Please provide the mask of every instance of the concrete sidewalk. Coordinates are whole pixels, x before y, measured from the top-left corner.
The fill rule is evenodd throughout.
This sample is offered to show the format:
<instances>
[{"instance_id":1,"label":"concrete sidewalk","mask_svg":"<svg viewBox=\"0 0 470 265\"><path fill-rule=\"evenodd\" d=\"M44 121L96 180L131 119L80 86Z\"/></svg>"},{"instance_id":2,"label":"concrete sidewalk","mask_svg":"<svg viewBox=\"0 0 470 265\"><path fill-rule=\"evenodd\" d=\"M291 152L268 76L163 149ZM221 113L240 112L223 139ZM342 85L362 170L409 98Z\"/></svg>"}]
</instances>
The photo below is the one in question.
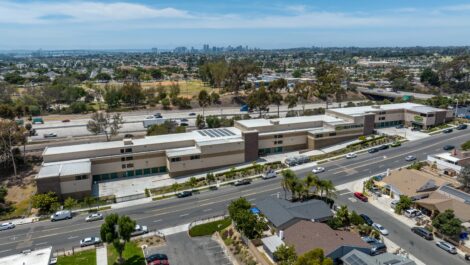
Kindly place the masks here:
<instances>
[{"instance_id":1,"label":"concrete sidewalk","mask_svg":"<svg viewBox=\"0 0 470 265\"><path fill-rule=\"evenodd\" d=\"M402 256L403 256L412 260L418 265L427 265L413 255L408 253L402 249L396 244L392 241L385 237L382 237L383 242L387 247L387 252L396 254Z\"/></svg>"},{"instance_id":2,"label":"concrete sidewalk","mask_svg":"<svg viewBox=\"0 0 470 265\"><path fill-rule=\"evenodd\" d=\"M102 245L104 246L97 247L96 250L96 264L99 265L106 265L108 264L107 253L107 249L106 245Z\"/></svg>"}]
</instances>

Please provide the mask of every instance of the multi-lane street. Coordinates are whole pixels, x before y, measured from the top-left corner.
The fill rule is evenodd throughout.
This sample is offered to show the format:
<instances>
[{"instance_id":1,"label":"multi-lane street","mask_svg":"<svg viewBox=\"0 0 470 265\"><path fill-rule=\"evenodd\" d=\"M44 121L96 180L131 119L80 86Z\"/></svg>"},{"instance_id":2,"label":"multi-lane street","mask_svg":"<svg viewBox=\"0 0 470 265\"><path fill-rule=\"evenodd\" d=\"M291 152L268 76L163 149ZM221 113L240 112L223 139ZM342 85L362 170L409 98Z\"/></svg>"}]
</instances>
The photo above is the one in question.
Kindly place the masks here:
<instances>
[{"instance_id":1,"label":"multi-lane street","mask_svg":"<svg viewBox=\"0 0 470 265\"><path fill-rule=\"evenodd\" d=\"M188 223L195 220L224 213L230 201L242 196L246 197L253 203L267 196L284 196L284 192L280 187L280 178L266 180L258 180L247 186L235 187L223 187L218 190L205 192L182 199L173 198L115 210L116 213L129 215L140 224L146 225L151 229L162 229ZM441 134L404 144L400 147L387 149L374 154L364 153L353 159L343 159L322 164L327 170L318 175L322 178L330 179L337 185L360 179L375 174L383 172L388 168L394 168L409 164L404 158L408 155L415 155L419 159L425 159L427 155L443 151L442 147L447 144L458 146L465 141L470 140L470 131L455 131L450 134ZM46 221L18 226L14 229L0 232L0 256L4 256L17 253L24 249L35 248L52 245L56 249L68 249L78 245L79 240L84 237L99 235L99 228L102 221L88 223L84 221L86 215L79 215L70 220L51 223ZM368 215L372 218L386 227L390 232L389 238L427 264L466 264L461 258L447 254L439 249L431 242L426 241L411 233L409 228L380 210L366 203L348 200L353 195L349 193L338 196L338 204L347 204L349 208ZM304 176L310 171L312 167L295 170L299 176Z\"/></svg>"}]
</instances>

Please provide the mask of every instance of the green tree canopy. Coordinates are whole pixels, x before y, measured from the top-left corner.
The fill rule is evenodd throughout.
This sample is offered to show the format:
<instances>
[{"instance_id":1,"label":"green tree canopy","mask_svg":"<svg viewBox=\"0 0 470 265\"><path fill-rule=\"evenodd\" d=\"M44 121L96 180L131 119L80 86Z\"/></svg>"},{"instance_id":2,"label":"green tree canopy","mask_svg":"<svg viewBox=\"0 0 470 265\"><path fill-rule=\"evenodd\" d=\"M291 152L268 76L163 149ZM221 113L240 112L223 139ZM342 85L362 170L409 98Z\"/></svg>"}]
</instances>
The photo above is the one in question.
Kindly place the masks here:
<instances>
[{"instance_id":1,"label":"green tree canopy","mask_svg":"<svg viewBox=\"0 0 470 265\"><path fill-rule=\"evenodd\" d=\"M455 217L453 210L449 209L444 212L439 214L433 219L432 224L439 232L447 236L452 237L457 237L460 233L462 230L461 223L463 223L459 219Z\"/></svg>"},{"instance_id":2,"label":"green tree canopy","mask_svg":"<svg viewBox=\"0 0 470 265\"><path fill-rule=\"evenodd\" d=\"M291 265L295 263L297 259L297 255L294 246L280 245L282 246L277 247L276 251L273 254L274 258L278 265Z\"/></svg>"}]
</instances>

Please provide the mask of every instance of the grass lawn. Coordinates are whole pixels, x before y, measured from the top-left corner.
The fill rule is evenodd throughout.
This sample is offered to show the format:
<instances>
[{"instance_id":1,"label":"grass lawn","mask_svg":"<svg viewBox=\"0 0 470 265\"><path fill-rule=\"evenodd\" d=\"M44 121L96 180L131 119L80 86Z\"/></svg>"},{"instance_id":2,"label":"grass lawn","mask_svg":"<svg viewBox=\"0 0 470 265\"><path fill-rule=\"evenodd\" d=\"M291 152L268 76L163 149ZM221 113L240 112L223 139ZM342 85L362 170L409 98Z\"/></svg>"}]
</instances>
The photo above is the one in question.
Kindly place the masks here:
<instances>
[{"instance_id":1,"label":"grass lawn","mask_svg":"<svg viewBox=\"0 0 470 265\"><path fill-rule=\"evenodd\" d=\"M125 260L124 265L145 265L145 261L142 250L137 244L133 242L128 242L130 243L127 243L123 253L123 257ZM110 265L117 264L118 254L112 245L108 245L107 249L108 255L108 265Z\"/></svg>"},{"instance_id":2,"label":"grass lawn","mask_svg":"<svg viewBox=\"0 0 470 265\"><path fill-rule=\"evenodd\" d=\"M71 256L64 256L58 257L57 264L60 265L73 265L77 264L90 265L95 265L96 263L96 252L93 248L93 250L90 250L79 252Z\"/></svg>"},{"instance_id":3,"label":"grass lawn","mask_svg":"<svg viewBox=\"0 0 470 265\"><path fill-rule=\"evenodd\" d=\"M228 216L227 218L217 221L199 225L197 225L193 227L189 230L189 234L193 237L200 236L212 235L214 232L223 230L231 224L231 220Z\"/></svg>"}]
</instances>

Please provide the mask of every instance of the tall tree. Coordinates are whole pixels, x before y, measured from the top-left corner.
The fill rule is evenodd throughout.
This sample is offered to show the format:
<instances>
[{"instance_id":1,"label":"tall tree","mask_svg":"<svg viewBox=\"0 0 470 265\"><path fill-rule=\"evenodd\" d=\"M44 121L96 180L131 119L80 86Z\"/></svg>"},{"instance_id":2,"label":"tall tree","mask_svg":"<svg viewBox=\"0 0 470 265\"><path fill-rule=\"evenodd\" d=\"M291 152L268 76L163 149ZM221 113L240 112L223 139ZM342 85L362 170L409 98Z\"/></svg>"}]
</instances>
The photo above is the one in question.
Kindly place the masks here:
<instances>
[{"instance_id":1,"label":"tall tree","mask_svg":"<svg viewBox=\"0 0 470 265\"><path fill-rule=\"evenodd\" d=\"M458 176L458 179L462 185L465 190L469 190L470 188L470 166L468 165L462 168Z\"/></svg>"},{"instance_id":2,"label":"tall tree","mask_svg":"<svg viewBox=\"0 0 470 265\"><path fill-rule=\"evenodd\" d=\"M122 97L120 89L116 88L118 87L106 85L104 91L104 99L109 108L112 109L118 107L119 107L121 98Z\"/></svg>"},{"instance_id":3,"label":"tall tree","mask_svg":"<svg viewBox=\"0 0 470 265\"><path fill-rule=\"evenodd\" d=\"M307 197L309 194L309 192L312 187L315 188L315 192L318 192L318 188L320 181L319 177L316 175L312 173L309 173L305 179L304 181L307 191Z\"/></svg>"},{"instance_id":4,"label":"tall tree","mask_svg":"<svg viewBox=\"0 0 470 265\"><path fill-rule=\"evenodd\" d=\"M440 213L433 219L432 224L439 232L445 235L450 237L455 238L459 235L462 230L461 223L463 223L459 219L455 217L454 211L450 209L448 209L441 213Z\"/></svg>"},{"instance_id":5,"label":"tall tree","mask_svg":"<svg viewBox=\"0 0 470 265\"><path fill-rule=\"evenodd\" d=\"M92 133L96 135L103 133L105 134L107 141L110 141L112 137L116 136L119 132L122 127L123 121L122 115L116 112L112 117L109 112L104 112L96 112L92 114L91 118L88 122L87 126L87 130Z\"/></svg>"},{"instance_id":6,"label":"tall tree","mask_svg":"<svg viewBox=\"0 0 470 265\"><path fill-rule=\"evenodd\" d=\"M268 89L270 103L277 105L277 116L280 117L280 115L279 108L283 101L283 97L280 92L281 92L281 90L287 87L287 82L285 79L281 78L273 81L269 84Z\"/></svg>"},{"instance_id":7,"label":"tall tree","mask_svg":"<svg viewBox=\"0 0 470 265\"><path fill-rule=\"evenodd\" d=\"M211 105L211 100L210 96L206 90L204 89L200 91L198 95L198 103L201 108L202 108L203 112L202 116L205 118L205 108Z\"/></svg>"},{"instance_id":8,"label":"tall tree","mask_svg":"<svg viewBox=\"0 0 470 265\"><path fill-rule=\"evenodd\" d=\"M302 105L302 110L304 115L305 111L305 105L310 98L312 90L312 86L308 83L304 82L300 82L302 83L297 83L294 87L293 91L296 97L297 97L297 101L301 103Z\"/></svg>"},{"instance_id":9,"label":"tall tree","mask_svg":"<svg viewBox=\"0 0 470 265\"><path fill-rule=\"evenodd\" d=\"M292 192L295 184L294 184L297 178L296 174L292 170L288 169L286 169L281 172L283 178L281 181L281 185L285 193L285 199L287 199L287 193L288 191Z\"/></svg>"},{"instance_id":10,"label":"tall tree","mask_svg":"<svg viewBox=\"0 0 470 265\"><path fill-rule=\"evenodd\" d=\"M127 216L120 216L116 213L112 213L106 217L104 222L101 227L100 232L101 237L103 241L109 244L112 244L119 256L118 260L118 264L123 264L124 260L122 254L125 248L126 243L130 241L131 235L135 228L136 222Z\"/></svg>"},{"instance_id":11,"label":"tall tree","mask_svg":"<svg viewBox=\"0 0 470 265\"><path fill-rule=\"evenodd\" d=\"M332 259L330 258L325 257L324 254L323 249L317 248L303 254L303 255L299 256L297 260L294 264L295 265L333 265L334 263Z\"/></svg>"},{"instance_id":12,"label":"tall tree","mask_svg":"<svg viewBox=\"0 0 470 265\"><path fill-rule=\"evenodd\" d=\"M227 81L228 89L236 94L238 94L240 90L243 90L247 88L246 80L249 74L256 76L261 73L261 68L250 60L246 59L242 60L234 60L229 63L228 71L227 76Z\"/></svg>"},{"instance_id":13,"label":"tall tree","mask_svg":"<svg viewBox=\"0 0 470 265\"><path fill-rule=\"evenodd\" d=\"M18 126L15 121L10 120L0 119L0 161L4 161L7 166L10 162L13 169L14 176L17 176L17 165L15 151L15 146L19 144L23 141L26 132L24 128Z\"/></svg>"},{"instance_id":14,"label":"tall tree","mask_svg":"<svg viewBox=\"0 0 470 265\"><path fill-rule=\"evenodd\" d=\"M121 90L121 96L123 101L130 105L135 109L138 105L142 103L142 102L145 98L141 85L137 82L125 82Z\"/></svg>"},{"instance_id":15,"label":"tall tree","mask_svg":"<svg viewBox=\"0 0 470 265\"><path fill-rule=\"evenodd\" d=\"M344 73L341 68L338 67L334 64L322 62L317 65L315 69L316 82L312 90L312 95L326 102L326 108L328 108L328 97L331 95L335 95L341 89L341 84L344 77Z\"/></svg>"},{"instance_id":16,"label":"tall tree","mask_svg":"<svg viewBox=\"0 0 470 265\"><path fill-rule=\"evenodd\" d=\"M263 86L262 86L257 89L253 90L249 95L247 99L248 106L251 108L258 108L260 118L262 115L262 111L268 110L267 109L270 103L270 99L265 87Z\"/></svg>"},{"instance_id":17,"label":"tall tree","mask_svg":"<svg viewBox=\"0 0 470 265\"><path fill-rule=\"evenodd\" d=\"M294 246L290 246L283 244L276 248L276 250L273 254L274 258L278 265L290 265L294 264L297 259L297 255Z\"/></svg>"}]
</instances>

